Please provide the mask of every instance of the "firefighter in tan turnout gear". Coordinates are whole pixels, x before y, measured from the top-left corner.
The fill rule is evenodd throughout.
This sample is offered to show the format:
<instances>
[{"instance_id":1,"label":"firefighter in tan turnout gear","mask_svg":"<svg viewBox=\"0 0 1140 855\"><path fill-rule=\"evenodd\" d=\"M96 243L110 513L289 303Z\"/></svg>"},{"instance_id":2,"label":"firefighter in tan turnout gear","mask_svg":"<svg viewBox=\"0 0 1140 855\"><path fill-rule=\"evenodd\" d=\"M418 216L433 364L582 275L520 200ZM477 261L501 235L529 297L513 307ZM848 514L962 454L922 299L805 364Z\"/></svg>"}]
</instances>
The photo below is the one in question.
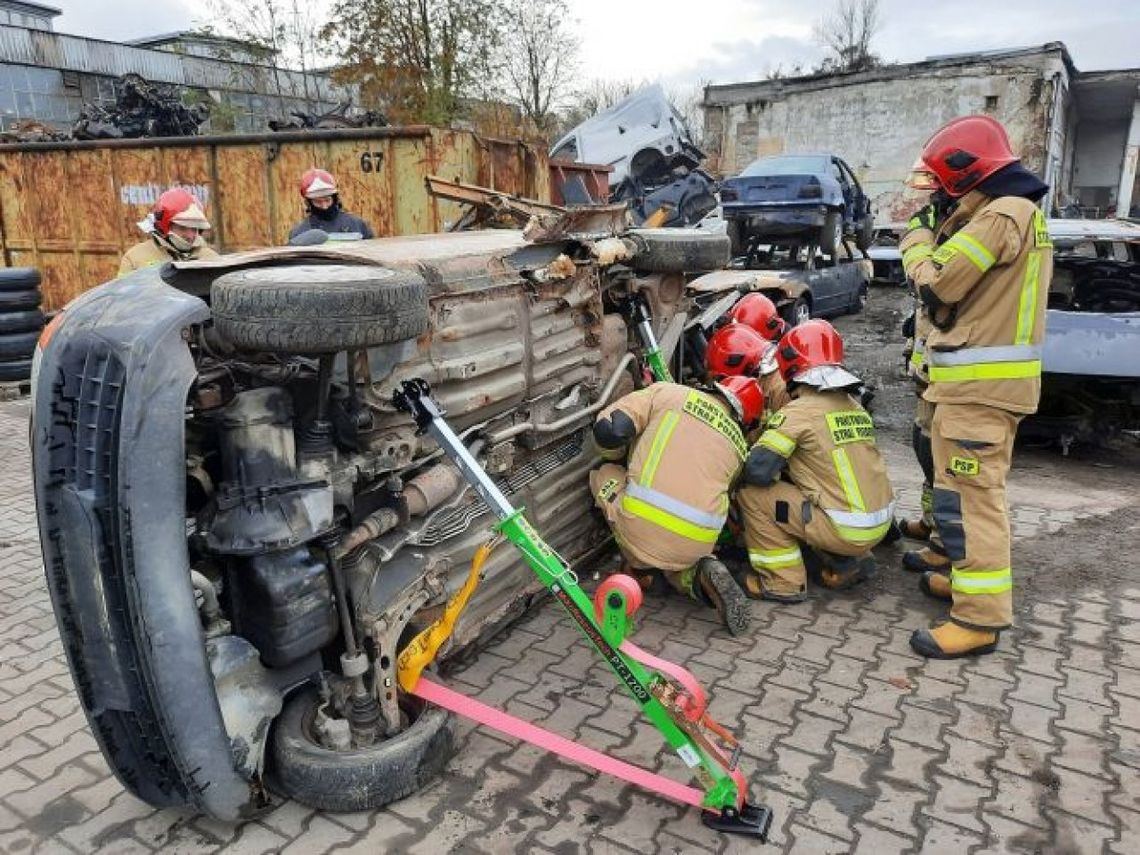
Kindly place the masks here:
<instances>
[{"instance_id":1,"label":"firefighter in tan turnout gear","mask_svg":"<svg viewBox=\"0 0 1140 855\"><path fill-rule=\"evenodd\" d=\"M716 608L724 624L734 636L746 631L749 620L749 603L727 569L711 554L727 518L730 488L740 472L747 450L743 432L760 419L763 409L762 393L754 379L732 376L706 392L671 383L657 383L619 399L600 413L592 432L601 457L613 462L628 456L626 463L607 462L590 474L591 491L612 530L625 560L636 570L660 569L673 587Z\"/></svg>"},{"instance_id":2,"label":"firefighter in tan turnout gear","mask_svg":"<svg viewBox=\"0 0 1140 855\"><path fill-rule=\"evenodd\" d=\"M875 571L870 549L882 540L893 522L894 500L884 461L875 444L873 420L854 396L862 382L843 368L842 340L828 322L814 319L792 329L779 342L776 357L792 400L767 421L766 428L749 454L736 500L742 514L751 570L745 586L750 596L787 603L805 600L807 575L803 543L810 547L821 565L820 580L826 588L843 589L858 583Z\"/></svg>"},{"instance_id":3,"label":"firefighter in tan turnout gear","mask_svg":"<svg viewBox=\"0 0 1140 855\"><path fill-rule=\"evenodd\" d=\"M149 215L139 226L149 237L129 249L122 257L118 275L122 276L135 270L174 261L200 259L217 257L217 253L205 243L203 233L211 229L202 204L189 192L182 188L174 188L161 194Z\"/></svg>"},{"instance_id":4,"label":"firefighter in tan turnout gear","mask_svg":"<svg viewBox=\"0 0 1140 855\"><path fill-rule=\"evenodd\" d=\"M933 405L934 519L949 562L949 573L924 571L920 587L931 596L952 600L949 622L913 633L910 645L922 655L944 659L995 650L999 632L1012 621L1012 584L1009 524L1005 488L1017 425L1038 405L1046 304L1052 272L1052 249L1044 216L1036 206L1048 187L1021 166L1000 123L984 115L955 119L933 135L922 152L922 160L954 203L941 221L936 202L916 214L900 247L907 276L913 280L933 326L924 344L929 383L923 397Z\"/></svg>"}]
</instances>

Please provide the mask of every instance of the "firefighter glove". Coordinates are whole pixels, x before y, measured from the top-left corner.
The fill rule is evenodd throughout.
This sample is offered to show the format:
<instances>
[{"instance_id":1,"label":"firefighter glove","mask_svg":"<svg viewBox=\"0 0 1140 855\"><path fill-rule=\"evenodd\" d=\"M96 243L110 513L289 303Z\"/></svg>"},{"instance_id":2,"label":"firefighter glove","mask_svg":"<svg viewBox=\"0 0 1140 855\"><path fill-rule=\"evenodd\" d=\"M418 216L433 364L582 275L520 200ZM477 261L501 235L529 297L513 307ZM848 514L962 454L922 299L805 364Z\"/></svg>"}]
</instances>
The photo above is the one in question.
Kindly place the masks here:
<instances>
[{"instance_id":1,"label":"firefighter glove","mask_svg":"<svg viewBox=\"0 0 1140 855\"><path fill-rule=\"evenodd\" d=\"M762 447L754 447L750 452L744 467L742 479L745 484L753 486L768 486L778 480L781 471L786 464L786 459L770 449Z\"/></svg>"},{"instance_id":2,"label":"firefighter glove","mask_svg":"<svg viewBox=\"0 0 1140 855\"><path fill-rule=\"evenodd\" d=\"M921 209L912 216L909 221L907 227L907 232L923 229L935 231L937 226L937 212L934 204L928 204Z\"/></svg>"}]
</instances>

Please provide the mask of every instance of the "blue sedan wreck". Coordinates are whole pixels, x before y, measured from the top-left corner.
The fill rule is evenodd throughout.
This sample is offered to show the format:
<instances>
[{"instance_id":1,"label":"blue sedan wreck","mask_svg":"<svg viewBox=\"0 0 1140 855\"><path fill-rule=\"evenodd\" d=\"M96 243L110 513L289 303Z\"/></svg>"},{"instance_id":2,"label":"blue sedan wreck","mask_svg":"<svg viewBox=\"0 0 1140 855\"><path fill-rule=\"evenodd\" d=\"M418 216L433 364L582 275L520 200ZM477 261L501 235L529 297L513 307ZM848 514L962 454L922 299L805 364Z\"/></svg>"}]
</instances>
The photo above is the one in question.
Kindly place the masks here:
<instances>
[{"instance_id":1,"label":"blue sedan wreck","mask_svg":"<svg viewBox=\"0 0 1140 855\"><path fill-rule=\"evenodd\" d=\"M720 198L734 255L747 255L757 244L788 243L815 246L834 258L845 238L852 238L861 251L870 247L873 236L873 215L870 202L848 165L837 156L826 154L765 156L751 163L739 176L725 180L721 187Z\"/></svg>"}]
</instances>

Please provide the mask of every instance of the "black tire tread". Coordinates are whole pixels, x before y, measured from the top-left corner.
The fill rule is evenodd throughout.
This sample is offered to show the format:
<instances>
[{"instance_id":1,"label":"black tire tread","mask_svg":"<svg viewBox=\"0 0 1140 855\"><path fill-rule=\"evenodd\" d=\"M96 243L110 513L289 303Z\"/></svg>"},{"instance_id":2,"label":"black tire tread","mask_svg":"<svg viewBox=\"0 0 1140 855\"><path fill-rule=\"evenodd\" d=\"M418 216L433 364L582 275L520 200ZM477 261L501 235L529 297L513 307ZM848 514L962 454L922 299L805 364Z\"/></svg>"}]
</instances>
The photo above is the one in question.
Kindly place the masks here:
<instances>
[{"instance_id":1,"label":"black tire tread","mask_svg":"<svg viewBox=\"0 0 1140 855\"><path fill-rule=\"evenodd\" d=\"M637 229L627 233L638 247L638 251L630 263L634 269L645 272L670 273L697 273L723 269L729 263L731 255L731 243L728 235L692 229L663 228L659 229Z\"/></svg>"},{"instance_id":2,"label":"black tire tread","mask_svg":"<svg viewBox=\"0 0 1140 855\"><path fill-rule=\"evenodd\" d=\"M273 282L251 280L244 271L237 271L215 280L211 290L214 323L221 335L241 349L314 354L362 348L403 341L417 337L428 328L427 284L415 273L338 283L308 282L300 280Z\"/></svg>"}]
</instances>

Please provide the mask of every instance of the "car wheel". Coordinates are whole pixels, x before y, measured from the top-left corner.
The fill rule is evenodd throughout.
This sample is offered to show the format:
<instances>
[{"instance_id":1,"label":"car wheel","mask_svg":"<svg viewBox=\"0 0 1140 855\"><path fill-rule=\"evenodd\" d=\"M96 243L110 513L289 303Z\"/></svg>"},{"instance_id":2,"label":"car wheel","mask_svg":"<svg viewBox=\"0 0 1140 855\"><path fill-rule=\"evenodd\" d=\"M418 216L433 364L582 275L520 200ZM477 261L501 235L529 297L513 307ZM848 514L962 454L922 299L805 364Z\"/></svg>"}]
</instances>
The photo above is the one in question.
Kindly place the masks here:
<instances>
[{"instance_id":1,"label":"car wheel","mask_svg":"<svg viewBox=\"0 0 1140 855\"><path fill-rule=\"evenodd\" d=\"M272 788L309 806L328 811L355 811L375 809L412 794L441 772L454 753L453 718L449 712L412 697L401 707L412 722L403 731L368 748L337 751L324 746L314 737L313 724L320 699L315 689L307 688L291 696L274 725L268 760L269 780Z\"/></svg>"},{"instance_id":2,"label":"car wheel","mask_svg":"<svg viewBox=\"0 0 1140 855\"><path fill-rule=\"evenodd\" d=\"M301 265L286 267L254 268L234 271L221 276L210 287L214 323L221 336L242 350L316 354L371 347L415 338L427 329L429 320L426 282L417 273L371 266L331 265Z\"/></svg>"},{"instance_id":3,"label":"car wheel","mask_svg":"<svg viewBox=\"0 0 1140 855\"><path fill-rule=\"evenodd\" d=\"M874 240L874 216L869 212L860 222L855 238L855 242L858 249L865 251L869 249L873 244Z\"/></svg>"},{"instance_id":4,"label":"car wheel","mask_svg":"<svg viewBox=\"0 0 1140 855\"><path fill-rule=\"evenodd\" d=\"M662 228L658 229L637 229L629 231L626 235L637 245L637 251L630 263L634 269L644 272L667 273L704 272L723 269L730 261L730 240L727 235L715 234L695 229Z\"/></svg>"},{"instance_id":5,"label":"car wheel","mask_svg":"<svg viewBox=\"0 0 1140 855\"><path fill-rule=\"evenodd\" d=\"M8 313L18 311L37 309L41 303L41 294L37 288L25 287L25 288L6 290L0 287L0 313Z\"/></svg>"},{"instance_id":6,"label":"car wheel","mask_svg":"<svg viewBox=\"0 0 1140 855\"><path fill-rule=\"evenodd\" d=\"M8 360L0 362L0 382L9 382L26 380L30 378L32 367L32 360L30 356L25 358L12 360Z\"/></svg>"},{"instance_id":7,"label":"car wheel","mask_svg":"<svg viewBox=\"0 0 1140 855\"><path fill-rule=\"evenodd\" d=\"M820 250L829 257L834 258L838 255L841 246L843 234L842 217L841 212L832 210L828 212L820 232L819 243Z\"/></svg>"},{"instance_id":8,"label":"car wheel","mask_svg":"<svg viewBox=\"0 0 1140 855\"><path fill-rule=\"evenodd\" d=\"M0 291L11 291L37 289L41 283L41 276L38 268L26 267L11 267L9 268L0 268Z\"/></svg>"},{"instance_id":9,"label":"car wheel","mask_svg":"<svg viewBox=\"0 0 1140 855\"><path fill-rule=\"evenodd\" d=\"M39 331L22 332L0 335L0 360L8 360L30 358L33 353L40 335Z\"/></svg>"},{"instance_id":10,"label":"car wheel","mask_svg":"<svg viewBox=\"0 0 1140 855\"><path fill-rule=\"evenodd\" d=\"M40 332L47 321L40 310L23 310L4 313L0 313L0 335L33 331Z\"/></svg>"},{"instance_id":11,"label":"car wheel","mask_svg":"<svg viewBox=\"0 0 1140 855\"><path fill-rule=\"evenodd\" d=\"M811 319L812 315L811 310L811 302L806 298L802 296L786 306L781 310L781 316L789 326L797 326Z\"/></svg>"}]
</instances>

